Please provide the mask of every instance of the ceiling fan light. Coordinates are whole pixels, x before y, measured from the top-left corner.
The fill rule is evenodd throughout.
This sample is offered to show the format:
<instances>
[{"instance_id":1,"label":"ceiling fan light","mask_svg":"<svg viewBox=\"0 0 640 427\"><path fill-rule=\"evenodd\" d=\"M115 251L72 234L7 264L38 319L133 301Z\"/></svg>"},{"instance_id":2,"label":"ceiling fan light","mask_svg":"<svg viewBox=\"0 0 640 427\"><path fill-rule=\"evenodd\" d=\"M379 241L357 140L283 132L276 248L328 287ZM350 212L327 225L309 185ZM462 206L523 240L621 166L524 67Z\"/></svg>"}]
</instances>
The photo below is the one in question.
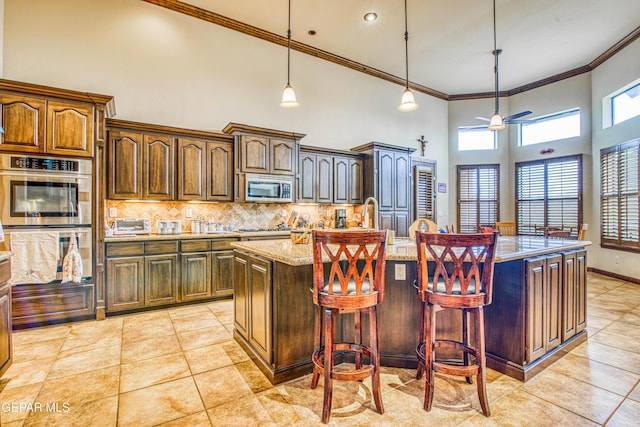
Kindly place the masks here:
<instances>
[{"instance_id":1,"label":"ceiling fan light","mask_svg":"<svg viewBox=\"0 0 640 427\"><path fill-rule=\"evenodd\" d=\"M299 104L296 98L295 92L291 85L287 84L283 91L282 100L279 106L286 108L291 108L299 106Z\"/></svg>"},{"instance_id":2,"label":"ceiling fan light","mask_svg":"<svg viewBox=\"0 0 640 427\"><path fill-rule=\"evenodd\" d=\"M490 130L501 130L505 129L505 125L504 121L502 117L499 113L495 113L490 119L490 122L488 128Z\"/></svg>"},{"instance_id":3,"label":"ceiling fan light","mask_svg":"<svg viewBox=\"0 0 640 427\"><path fill-rule=\"evenodd\" d=\"M407 87L403 92L400 105L398 106L398 110L404 112L414 111L420 106L416 103L414 95L411 90Z\"/></svg>"}]
</instances>

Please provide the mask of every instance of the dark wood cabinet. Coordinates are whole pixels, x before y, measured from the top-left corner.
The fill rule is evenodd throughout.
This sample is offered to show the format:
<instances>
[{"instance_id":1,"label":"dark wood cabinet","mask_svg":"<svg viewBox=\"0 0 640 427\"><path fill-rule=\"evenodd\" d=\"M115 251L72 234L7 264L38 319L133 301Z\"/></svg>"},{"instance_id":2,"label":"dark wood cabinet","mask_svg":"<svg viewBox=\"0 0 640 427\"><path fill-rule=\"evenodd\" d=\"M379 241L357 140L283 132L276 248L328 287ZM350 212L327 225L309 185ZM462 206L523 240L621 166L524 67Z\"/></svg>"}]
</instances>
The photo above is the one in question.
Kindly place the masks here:
<instances>
[{"instance_id":1,"label":"dark wood cabinet","mask_svg":"<svg viewBox=\"0 0 640 427\"><path fill-rule=\"evenodd\" d=\"M355 204L363 202L362 168L362 160L359 155L346 152L338 152L342 154L335 154L337 150L305 146L300 149L299 177L298 188L298 202L311 202L331 204Z\"/></svg>"},{"instance_id":2,"label":"dark wood cabinet","mask_svg":"<svg viewBox=\"0 0 640 427\"><path fill-rule=\"evenodd\" d=\"M411 155L416 149L405 147L399 147L377 142L373 142L353 148L352 151L362 153L364 157L363 164L363 180L364 198L373 197L378 201L379 209L379 222L381 228L391 227L398 237L407 237L411 218Z\"/></svg>"},{"instance_id":3,"label":"dark wood cabinet","mask_svg":"<svg viewBox=\"0 0 640 427\"><path fill-rule=\"evenodd\" d=\"M107 258L106 264L107 268L106 287L107 299L106 310L110 312L136 309L144 306L144 261L142 257L121 257L117 258Z\"/></svg>"},{"instance_id":4,"label":"dark wood cabinet","mask_svg":"<svg viewBox=\"0 0 640 427\"><path fill-rule=\"evenodd\" d=\"M210 297L211 295L211 253L207 252L203 253L181 253L181 271L180 294L180 300L183 301L195 300Z\"/></svg>"},{"instance_id":5,"label":"dark wood cabinet","mask_svg":"<svg viewBox=\"0 0 640 427\"><path fill-rule=\"evenodd\" d=\"M333 160L332 156L316 155L316 172L317 170L316 183L317 192L316 201L319 203L333 203Z\"/></svg>"},{"instance_id":6,"label":"dark wood cabinet","mask_svg":"<svg viewBox=\"0 0 640 427\"><path fill-rule=\"evenodd\" d=\"M170 254L168 255L159 255L145 256L145 305L147 306L171 304L177 302L178 298L177 280L178 258L178 254Z\"/></svg>"},{"instance_id":7,"label":"dark wood cabinet","mask_svg":"<svg viewBox=\"0 0 640 427\"><path fill-rule=\"evenodd\" d=\"M108 137L109 144L108 157L109 166L108 177L108 197L112 199L142 199L142 173L143 139L141 134L127 131L114 130L109 132Z\"/></svg>"},{"instance_id":8,"label":"dark wood cabinet","mask_svg":"<svg viewBox=\"0 0 640 427\"><path fill-rule=\"evenodd\" d=\"M291 140L279 139L271 138L269 142L269 157L270 163L269 173L275 174L292 175L295 173L295 163L297 159L296 150L296 144Z\"/></svg>"},{"instance_id":9,"label":"dark wood cabinet","mask_svg":"<svg viewBox=\"0 0 640 427\"><path fill-rule=\"evenodd\" d=\"M272 340L271 319L271 274L272 262L255 255L235 251L234 264L235 271L234 318L234 325L239 334L247 340L265 362L270 363L272 352L271 344Z\"/></svg>"},{"instance_id":10,"label":"dark wood cabinet","mask_svg":"<svg viewBox=\"0 0 640 427\"><path fill-rule=\"evenodd\" d=\"M225 251L216 251L212 252L211 264L212 274L212 294L219 297L226 296L232 296L234 292L234 269L234 255L232 250L227 250Z\"/></svg>"},{"instance_id":11,"label":"dark wood cabinet","mask_svg":"<svg viewBox=\"0 0 640 427\"><path fill-rule=\"evenodd\" d=\"M25 153L42 153L74 157L93 157L94 141L104 139L104 118L113 112L113 98L108 96L78 92L0 79L1 124L5 132L0 138L0 151L9 151Z\"/></svg>"},{"instance_id":12,"label":"dark wood cabinet","mask_svg":"<svg viewBox=\"0 0 640 427\"><path fill-rule=\"evenodd\" d=\"M586 328L586 251L581 250L562 253L563 265L563 298L562 302L563 306L562 313L562 340L563 342L569 339Z\"/></svg>"},{"instance_id":13,"label":"dark wood cabinet","mask_svg":"<svg viewBox=\"0 0 640 427\"><path fill-rule=\"evenodd\" d=\"M11 365L13 360L12 333L12 320L11 287L8 283L10 276L11 267L10 260L0 261L0 377L4 374Z\"/></svg>"},{"instance_id":14,"label":"dark wood cabinet","mask_svg":"<svg viewBox=\"0 0 640 427\"><path fill-rule=\"evenodd\" d=\"M175 139L169 136L147 134L143 136L143 191L142 193L143 199L160 200L171 200L175 199L174 192L175 159L176 147Z\"/></svg>"},{"instance_id":15,"label":"dark wood cabinet","mask_svg":"<svg viewBox=\"0 0 640 427\"><path fill-rule=\"evenodd\" d=\"M117 120L108 120L109 134L108 167L108 198L115 199L226 201L233 201L233 137L221 134Z\"/></svg>"}]
</instances>

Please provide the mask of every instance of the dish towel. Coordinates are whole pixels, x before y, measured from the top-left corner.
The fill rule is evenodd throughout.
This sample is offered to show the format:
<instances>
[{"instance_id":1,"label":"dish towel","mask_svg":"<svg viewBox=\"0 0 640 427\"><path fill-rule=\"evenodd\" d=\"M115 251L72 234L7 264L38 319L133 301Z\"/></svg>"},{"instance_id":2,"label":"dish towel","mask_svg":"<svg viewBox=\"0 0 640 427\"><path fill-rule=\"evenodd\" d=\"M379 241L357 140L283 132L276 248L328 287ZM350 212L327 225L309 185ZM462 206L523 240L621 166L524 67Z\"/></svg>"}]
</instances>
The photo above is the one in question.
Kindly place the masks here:
<instances>
[{"instance_id":1,"label":"dish towel","mask_svg":"<svg viewBox=\"0 0 640 427\"><path fill-rule=\"evenodd\" d=\"M70 242L67 253L63 260L63 270L62 283L68 283L72 282L77 283L81 282L83 272L82 269L82 260L76 242L76 234L72 232L70 238Z\"/></svg>"},{"instance_id":2,"label":"dish towel","mask_svg":"<svg viewBox=\"0 0 640 427\"><path fill-rule=\"evenodd\" d=\"M56 232L12 232L10 235L11 245L10 245L13 256L11 263L11 284L20 284L47 283L56 279L57 265L60 257L59 250L59 234Z\"/></svg>"}]
</instances>

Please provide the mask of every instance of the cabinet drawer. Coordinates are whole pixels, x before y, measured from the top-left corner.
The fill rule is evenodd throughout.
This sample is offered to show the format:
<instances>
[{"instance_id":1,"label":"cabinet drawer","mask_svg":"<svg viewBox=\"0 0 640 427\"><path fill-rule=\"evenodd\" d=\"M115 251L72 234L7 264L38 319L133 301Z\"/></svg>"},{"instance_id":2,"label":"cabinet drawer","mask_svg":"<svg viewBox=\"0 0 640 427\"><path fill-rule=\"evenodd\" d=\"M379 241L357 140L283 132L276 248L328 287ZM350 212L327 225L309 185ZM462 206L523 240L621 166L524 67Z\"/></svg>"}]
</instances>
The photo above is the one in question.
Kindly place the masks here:
<instances>
[{"instance_id":1,"label":"cabinet drawer","mask_svg":"<svg viewBox=\"0 0 640 427\"><path fill-rule=\"evenodd\" d=\"M231 244L231 242L237 241L237 239L220 239L218 240L213 240L211 243L211 249L214 250L228 250L232 249Z\"/></svg>"},{"instance_id":2,"label":"cabinet drawer","mask_svg":"<svg viewBox=\"0 0 640 427\"><path fill-rule=\"evenodd\" d=\"M211 248L211 240L194 240L190 241L181 241L181 248L182 252L196 252L209 251Z\"/></svg>"},{"instance_id":3,"label":"cabinet drawer","mask_svg":"<svg viewBox=\"0 0 640 427\"><path fill-rule=\"evenodd\" d=\"M160 241L162 242L145 242L145 254L161 254L174 253L178 252L178 241L164 241L166 242Z\"/></svg>"},{"instance_id":4,"label":"cabinet drawer","mask_svg":"<svg viewBox=\"0 0 640 427\"><path fill-rule=\"evenodd\" d=\"M144 243L140 242L132 242L128 243L107 243L106 248L106 257L123 256L142 255L144 252Z\"/></svg>"}]
</instances>

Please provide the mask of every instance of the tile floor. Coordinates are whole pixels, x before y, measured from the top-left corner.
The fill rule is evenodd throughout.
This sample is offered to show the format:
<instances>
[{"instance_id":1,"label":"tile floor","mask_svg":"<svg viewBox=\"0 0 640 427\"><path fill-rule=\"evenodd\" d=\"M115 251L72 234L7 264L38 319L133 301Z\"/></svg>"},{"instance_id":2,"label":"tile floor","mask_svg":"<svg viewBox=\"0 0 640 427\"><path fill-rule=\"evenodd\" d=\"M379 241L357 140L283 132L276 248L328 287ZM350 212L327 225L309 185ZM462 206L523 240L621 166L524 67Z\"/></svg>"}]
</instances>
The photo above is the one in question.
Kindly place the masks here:
<instances>
[{"instance_id":1,"label":"tile floor","mask_svg":"<svg viewBox=\"0 0 640 427\"><path fill-rule=\"evenodd\" d=\"M4 427L31 426L207 426L248 425L297 426L319 425L322 405L322 387L311 391L309 376L273 387L232 338L232 304L229 300L198 305L29 330L14 332L14 364L0 380L0 424ZM385 415L378 415L371 399L370 382L356 383L335 382L331 425L373 425L402 426L431 424L472 426L477 425L541 426L562 425L597 425L624 426L637 425L640 414L640 286L590 273L588 287L588 340L525 384L491 370L488 375L492 417L486 418L481 414L475 387L453 377L437 376L434 407L429 414L422 410L424 382L414 380L414 370L384 368L382 378Z\"/></svg>"}]
</instances>

